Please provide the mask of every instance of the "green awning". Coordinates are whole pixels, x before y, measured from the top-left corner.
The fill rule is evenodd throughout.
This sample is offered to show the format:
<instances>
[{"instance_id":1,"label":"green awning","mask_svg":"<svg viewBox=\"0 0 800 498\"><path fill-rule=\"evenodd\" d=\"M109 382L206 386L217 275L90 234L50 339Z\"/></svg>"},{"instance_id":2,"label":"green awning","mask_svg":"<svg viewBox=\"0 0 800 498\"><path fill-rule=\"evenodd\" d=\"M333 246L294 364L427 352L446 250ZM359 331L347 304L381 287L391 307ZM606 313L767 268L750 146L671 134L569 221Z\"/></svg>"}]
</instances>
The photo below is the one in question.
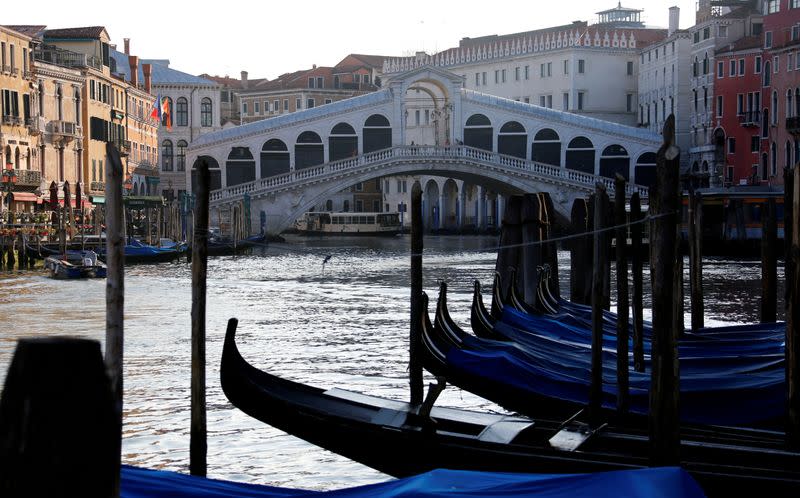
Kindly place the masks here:
<instances>
[{"instance_id":1,"label":"green awning","mask_svg":"<svg viewBox=\"0 0 800 498\"><path fill-rule=\"evenodd\" d=\"M103 196L89 196L89 199L92 204L105 204L105 197Z\"/></svg>"},{"instance_id":2,"label":"green awning","mask_svg":"<svg viewBox=\"0 0 800 498\"><path fill-rule=\"evenodd\" d=\"M123 197L125 205L129 207L158 207L164 205L164 201L163 197L159 196L127 196Z\"/></svg>"}]
</instances>

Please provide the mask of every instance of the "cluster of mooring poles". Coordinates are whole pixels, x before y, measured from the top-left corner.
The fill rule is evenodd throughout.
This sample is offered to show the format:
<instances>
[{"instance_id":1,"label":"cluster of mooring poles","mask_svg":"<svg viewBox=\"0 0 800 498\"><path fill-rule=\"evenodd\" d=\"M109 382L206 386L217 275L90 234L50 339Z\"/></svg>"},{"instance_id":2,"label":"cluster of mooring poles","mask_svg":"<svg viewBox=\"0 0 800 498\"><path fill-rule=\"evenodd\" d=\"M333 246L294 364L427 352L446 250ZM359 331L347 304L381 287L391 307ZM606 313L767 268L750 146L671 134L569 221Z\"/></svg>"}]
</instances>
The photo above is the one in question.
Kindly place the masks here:
<instances>
[{"instance_id":1,"label":"cluster of mooring poles","mask_svg":"<svg viewBox=\"0 0 800 498\"><path fill-rule=\"evenodd\" d=\"M610 254L613 250L616 262L617 316L617 411L623 415L629 410L629 323L633 325L633 368L644 372L643 303L643 243L644 224L649 223L650 270L652 293L652 363L649 419L650 459L651 465L675 465L680 462L679 387L680 377L677 341L683 332L683 260L680 250L681 191L679 174L680 150L675 144L674 118L670 117L665 126L663 143L657 154L657 179L649 194L649 219L643 216L639 192L634 192L626 203L626 182L621 176L616 179L613 209L604 185L598 184L594 194L588 200L580 199L573 204L571 215L572 236L566 243L571 253L570 295L573 302L592 305L591 383L588 411L590 426L597 427L602 424L602 313L610 304ZM552 289L558 283L555 241L550 240L552 204L547 193L509 197L503 219L496 266L500 295L508 295L511 286L517 281L526 302L533 305L536 299L537 268L546 264L551 267L549 283ZM794 225L799 218L800 179L796 167L786 170L785 183L786 299L787 445L800 449L800 305L800 238ZM422 312L422 268L421 191L417 183L412 190L410 380L412 406L423 401L422 367L420 358ZM692 190L690 197L689 231L691 312L693 330L703 328L702 269L702 197ZM776 317L776 215L774 199L765 204L762 250L763 268L762 322L774 322ZM632 292L629 298L629 261L632 272Z\"/></svg>"}]
</instances>

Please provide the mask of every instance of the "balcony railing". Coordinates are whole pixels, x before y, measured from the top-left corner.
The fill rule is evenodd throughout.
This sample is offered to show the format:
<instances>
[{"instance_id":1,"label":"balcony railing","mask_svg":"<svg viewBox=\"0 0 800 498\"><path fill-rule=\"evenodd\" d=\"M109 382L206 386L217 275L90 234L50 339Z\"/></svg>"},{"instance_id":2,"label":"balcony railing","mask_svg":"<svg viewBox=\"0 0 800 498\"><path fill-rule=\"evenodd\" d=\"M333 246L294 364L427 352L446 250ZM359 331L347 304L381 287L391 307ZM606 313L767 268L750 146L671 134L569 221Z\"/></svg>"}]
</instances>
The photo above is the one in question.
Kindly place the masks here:
<instances>
[{"instance_id":1,"label":"balcony railing","mask_svg":"<svg viewBox=\"0 0 800 498\"><path fill-rule=\"evenodd\" d=\"M753 111L748 111L741 113L738 115L741 125L747 127L756 127L760 126L760 111L755 110Z\"/></svg>"},{"instance_id":2,"label":"balcony railing","mask_svg":"<svg viewBox=\"0 0 800 498\"><path fill-rule=\"evenodd\" d=\"M800 135L800 116L793 116L795 117L790 117L786 119L786 128L788 133L795 135Z\"/></svg>"},{"instance_id":3,"label":"balcony railing","mask_svg":"<svg viewBox=\"0 0 800 498\"><path fill-rule=\"evenodd\" d=\"M15 169L14 172L16 176L16 185L20 186L24 186L39 187L41 183L41 171L29 170Z\"/></svg>"},{"instance_id":4,"label":"balcony railing","mask_svg":"<svg viewBox=\"0 0 800 498\"><path fill-rule=\"evenodd\" d=\"M130 154L131 150L131 140L122 140L119 139L111 141L116 147L122 157L126 157Z\"/></svg>"},{"instance_id":5,"label":"balcony railing","mask_svg":"<svg viewBox=\"0 0 800 498\"><path fill-rule=\"evenodd\" d=\"M11 71L11 66L7 65L3 64L5 65L2 65L2 69L3 73L10 73Z\"/></svg>"},{"instance_id":6,"label":"balcony railing","mask_svg":"<svg viewBox=\"0 0 800 498\"><path fill-rule=\"evenodd\" d=\"M18 125L22 124L22 120L23 119L18 116L8 115L3 115L2 118L2 123L5 125Z\"/></svg>"},{"instance_id":7,"label":"balcony railing","mask_svg":"<svg viewBox=\"0 0 800 498\"><path fill-rule=\"evenodd\" d=\"M29 70L24 70L23 73L23 78L26 79L32 79L34 76L33 72Z\"/></svg>"},{"instance_id":8,"label":"balcony railing","mask_svg":"<svg viewBox=\"0 0 800 498\"><path fill-rule=\"evenodd\" d=\"M38 116L34 116L26 119L26 124L28 128L31 135L38 135L42 133L46 130L46 122L45 118Z\"/></svg>"},{"instance_id":9,"label":"balcony railing","mask_svg":"<svg viewBox=\"0 0 800 498\"><path fill-rule=\"evenodd\" d=\"M50 122L50 130L54 140L57 141L63 141L68 142L77 136L81 135L81 127L77 123L66 121L54 120Z\"/></svg>"},{"instance_id":10,"label":"balcony railing","mask_svg":"<svg viewBox=\"0 0 800 498\"><path fill-rule=\"evenodd\" d=\"M105 189L105 183L103 182L96 182L96 181L90 183L90 189L93 191L104 191Z\"/></svg>"},{"instance_id":11,"label":"balcony railing","mask_svg":"<svg viewBox=\"0 0 800 498\"><path fill-rule=\"evenodd\" d=\"M39 61L66 67L92 67L102 71L102 60L97 57L62 49L49 45L43 45L33 51L33 59Z\"/></svg>"}]
</instances>

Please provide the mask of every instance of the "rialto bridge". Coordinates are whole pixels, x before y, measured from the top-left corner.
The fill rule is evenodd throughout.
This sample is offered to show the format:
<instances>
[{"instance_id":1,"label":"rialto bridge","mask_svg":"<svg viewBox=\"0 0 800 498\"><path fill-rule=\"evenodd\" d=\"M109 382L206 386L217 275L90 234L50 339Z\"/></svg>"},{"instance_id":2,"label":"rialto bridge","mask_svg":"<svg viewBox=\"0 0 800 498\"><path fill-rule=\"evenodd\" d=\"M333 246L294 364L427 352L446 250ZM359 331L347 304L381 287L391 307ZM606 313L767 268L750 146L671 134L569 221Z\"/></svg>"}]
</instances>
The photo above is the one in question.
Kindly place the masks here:
<instances>
[{"instance_id":1,"label":"rialto bridge","mask_svg":"<svg viewBox=\"0 0 800 498\"><path fill-rule=\"evenodd\" d=\"M613 193L613 178L618 173L630 180L630 191L651 184L655 169L655 152L661 143L660 136L648 131L462 89L462 77L438 68L427 66L393 76L377 92L204 135L190 145L187 155L192 168L187 174L187 184L196 182L196 167L203 158L211 168L211 210L227 211L249 197L252 227L264 222L267 233L280 233L312 207L332 204L329 200L344 189L370 181L409 176L429 178L423 185L424 219L434 227L445 227L449 222L463 225L468 217L479 224L501 212L504 196L527 192L550 192L556 210L567 217L574 198L586 196L599 180Z\"/></svg>"}]
</instances>

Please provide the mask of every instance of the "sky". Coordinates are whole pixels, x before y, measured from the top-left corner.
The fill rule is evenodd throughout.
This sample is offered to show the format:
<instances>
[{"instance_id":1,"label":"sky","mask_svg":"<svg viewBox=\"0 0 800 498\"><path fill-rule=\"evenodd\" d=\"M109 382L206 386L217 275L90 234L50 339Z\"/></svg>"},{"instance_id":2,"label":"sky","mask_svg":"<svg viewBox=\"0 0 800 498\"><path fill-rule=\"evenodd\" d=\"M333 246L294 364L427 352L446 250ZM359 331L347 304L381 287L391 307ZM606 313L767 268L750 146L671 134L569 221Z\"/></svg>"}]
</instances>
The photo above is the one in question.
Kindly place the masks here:
<instances>
[{"instance_id":1,"label":"sky","mask_svg":"<svg viewBox=\"0 0 800 498\"><path fill-rule=\"evenodd\" d=\"M0 24L39 24L54 28L103 25L121 52L124 38L131 38L131 53L145 59L170 59L170 67L189 73L239 77L242 70L248 71L250 78L274 78L285 73L317 66L333 66L350 53L389 56L407 56L419 51L433 53L457 46L461 38L507 34L567 24L577 20L595 22L597 11L615 7L618 0L497 0L487 1L459 0L406 0L391 2L343 0L266 1L224 0L211 4L194 0L139 0L117 4L125 10L99 8L97 2L84 0L40 0L34 3L13 2L3 8ZM668 27L668 7L677 6L681 9L680 28L687 28L694 24L695 0L627 0L622 6L643 9L642 17L647 26Z\"/></svg>"}]
</instances>

